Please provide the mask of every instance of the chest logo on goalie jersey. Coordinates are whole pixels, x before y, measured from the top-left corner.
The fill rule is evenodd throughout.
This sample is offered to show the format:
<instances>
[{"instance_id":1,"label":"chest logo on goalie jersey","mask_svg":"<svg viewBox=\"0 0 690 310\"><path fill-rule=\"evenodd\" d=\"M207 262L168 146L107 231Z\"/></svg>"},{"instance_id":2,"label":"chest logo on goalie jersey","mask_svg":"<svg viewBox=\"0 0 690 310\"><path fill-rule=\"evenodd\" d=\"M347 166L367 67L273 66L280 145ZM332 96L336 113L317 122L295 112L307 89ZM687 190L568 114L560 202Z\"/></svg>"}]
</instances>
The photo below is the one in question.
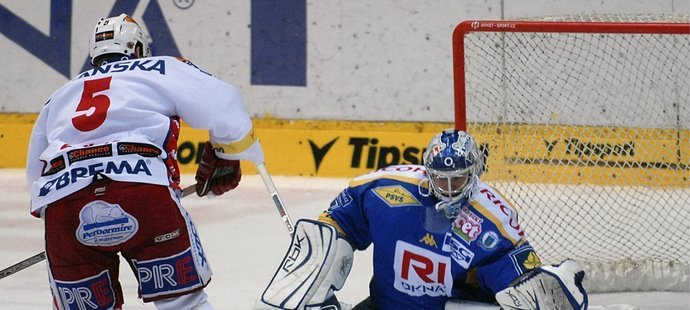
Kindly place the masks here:
<instances>
[{"instance_id":1,"label":"chest logo on goalie jersey","mask_svg":"<svg viewBox=\"0 0 690 310\"><path fill-rule=\"evenodd\" d=\"M394 207L417 206L421 204L417 198L403 187L399 185L394 186L377 187L373 190L376 195L384 201L389 207Z\"/></svg>"},{"instance_id":2,"label":"chest logo on goalie jersey","mask_svg":"<svg viewBox=\"0 0 690 310\"><path fill-rule=\"evenodd\" d=\"M453 285L451 270L451 262L450 257L401 241L397 241L396 245L394 262L395 280L394 286L396 290L411 296L448 296Z\"/></svg>"},{"instance_id":3,"label":"chest logo on goalie jersey","mask_svg":"<svg viewBox=\"0 0 690 310\"><path fill-rule=\"evenodd\" d=\"M482 227L483 219L478 216L467 207L463 207L458 217L453 223L453 231L463 240L468 244L469 244L478 238L478 237L482 232Z\"/></svg>"}]
</instances>

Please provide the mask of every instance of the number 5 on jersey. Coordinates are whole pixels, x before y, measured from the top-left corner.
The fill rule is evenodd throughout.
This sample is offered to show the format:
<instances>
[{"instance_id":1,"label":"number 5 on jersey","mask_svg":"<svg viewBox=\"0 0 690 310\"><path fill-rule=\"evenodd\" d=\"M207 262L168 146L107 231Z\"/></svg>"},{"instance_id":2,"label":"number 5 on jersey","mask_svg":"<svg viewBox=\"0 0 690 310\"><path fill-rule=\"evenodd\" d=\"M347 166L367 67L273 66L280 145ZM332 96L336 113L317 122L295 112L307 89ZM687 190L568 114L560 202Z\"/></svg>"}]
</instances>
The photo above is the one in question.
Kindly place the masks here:
<instances>
[{"instance_id":1,"label":"number 5 on jersey","mask_svg":"<svg viewBox=\"0 0 690 310\"><path fill-rule=\"evenodd\" d=\"M110 89L110 84L112 77L106 77L99 79L84 81L84 89L79 103L76 109L76 115L72 119L72 123L76 129L84 132L94 130L104 123L107 116L107 112L110 105L110 98L103 94L95 94Z\"/></svg>"}]
</instances>

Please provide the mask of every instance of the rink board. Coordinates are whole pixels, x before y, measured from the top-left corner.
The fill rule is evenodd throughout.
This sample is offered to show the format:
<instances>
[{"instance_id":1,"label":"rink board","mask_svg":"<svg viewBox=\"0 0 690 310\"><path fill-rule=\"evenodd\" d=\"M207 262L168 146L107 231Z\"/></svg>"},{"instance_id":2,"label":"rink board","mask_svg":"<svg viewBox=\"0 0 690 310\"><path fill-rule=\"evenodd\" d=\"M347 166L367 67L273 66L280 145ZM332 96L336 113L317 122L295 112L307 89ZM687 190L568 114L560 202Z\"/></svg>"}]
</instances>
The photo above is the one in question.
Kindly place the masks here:
<instances>
[{"instance_id":1,"label":"rink board","mask_svg":"<svg viewBox=\"0 0 690 310\"><path fill-rule=\"evenodd\" d=\"M652 129L548 128L533 125L501 126L474 135L487 157L488 169L484 177L489 180L532 182L536 180L546 180L550 183L569 184L630 185L690 187L690 130L673 131ZM437 132L453 125L447 123L389 122L383 123L363 122L255 119L256 134L263 145L267 167L272 174L290 176L351 177L393 164L421 164L424 150L430 138ZM31 127L37 115L27 114L2 114L0 118L0 145L5 152L0 153L0 168L24 168ZM179 142L178 159L182 173L194 173L199 159L199 149L208 138L208 132L183 126ZM611 139L605 130L626 131L625 139ZM243 171L248 174L257 173L252 164L244 162ZM616 168L602 167L603 163L614 164ZM469 125L471 134L475 127Z\"/></svg>"}]
</instances>

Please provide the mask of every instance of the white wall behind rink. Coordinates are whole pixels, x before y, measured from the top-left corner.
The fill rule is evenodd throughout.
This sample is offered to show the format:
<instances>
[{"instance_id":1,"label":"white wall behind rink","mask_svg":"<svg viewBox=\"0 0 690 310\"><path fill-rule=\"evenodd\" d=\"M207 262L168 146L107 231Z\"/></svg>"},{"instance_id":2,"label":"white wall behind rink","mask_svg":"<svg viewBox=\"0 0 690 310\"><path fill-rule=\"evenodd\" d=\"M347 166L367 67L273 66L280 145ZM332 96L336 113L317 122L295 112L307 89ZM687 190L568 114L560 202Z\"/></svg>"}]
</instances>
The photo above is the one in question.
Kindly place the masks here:
<instances>
[{"instance_id":1,"label":"white wall behind rink","mask_svg":"<svg viewBox=\"0 0 690 310\"><path fill-rule=\"evenodd\" d=\"M160 0L159 4L182 55L196 63L199 67L240 88L252 116L288 119L326 119L380 121L452 121L453 103L451 41L452 31L459 22L469 19L510 19L538 16L583 13L690 13L690 3L686 0L513 0L444 0L440 1L404 0L355 0L307 1L307 87L295 87L250 85L250 1L201 0L193 2L193 7L183 10L175 6L173 0ZM63 76L0 33L0 48L4 59L0 65L0 112L36 113L54 90L68 80ZM87 42L97 19L108 14L115 1L74 0L72 10L71 76L77 75L87 54ZM24 1L0 0L0 4L47 35L50 31L50 1ZM140 19L149 0L140 0L133 17Z\"/></svg>"}]
</instances>

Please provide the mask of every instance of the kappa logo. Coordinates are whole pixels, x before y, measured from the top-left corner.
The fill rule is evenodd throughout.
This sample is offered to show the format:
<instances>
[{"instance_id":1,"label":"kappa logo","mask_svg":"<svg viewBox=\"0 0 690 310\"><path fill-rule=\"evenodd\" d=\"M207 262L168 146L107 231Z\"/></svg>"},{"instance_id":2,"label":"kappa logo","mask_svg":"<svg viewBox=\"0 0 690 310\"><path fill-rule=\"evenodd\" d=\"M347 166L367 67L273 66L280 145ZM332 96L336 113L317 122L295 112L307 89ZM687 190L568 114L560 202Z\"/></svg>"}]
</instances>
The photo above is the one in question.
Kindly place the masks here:
<instances>
[{"instance_id":1,"label":"kappa logo","mask_svg":"<svg viewBox=\"0 0 690 310\"><path fill-rule=\"evenodd\" d=\"M411 193L403 187L399 185L394 186L390 186L380 187L373 189L373 192L389 206L394 207L417 206L421 204L417 198Z\"/></svg>"},{"instance_id":2,"label":"kappa logo","mask_svg":"<svg viewBox=\"0 0 690 310\"><path fill-rule=\"evenodd\" d=\"M437 244L434 238L430 233L426 233L426 234L423 238L419 240L420 242L426 244L435 248L437 247Z\"/></svg>"}]
</instances>

